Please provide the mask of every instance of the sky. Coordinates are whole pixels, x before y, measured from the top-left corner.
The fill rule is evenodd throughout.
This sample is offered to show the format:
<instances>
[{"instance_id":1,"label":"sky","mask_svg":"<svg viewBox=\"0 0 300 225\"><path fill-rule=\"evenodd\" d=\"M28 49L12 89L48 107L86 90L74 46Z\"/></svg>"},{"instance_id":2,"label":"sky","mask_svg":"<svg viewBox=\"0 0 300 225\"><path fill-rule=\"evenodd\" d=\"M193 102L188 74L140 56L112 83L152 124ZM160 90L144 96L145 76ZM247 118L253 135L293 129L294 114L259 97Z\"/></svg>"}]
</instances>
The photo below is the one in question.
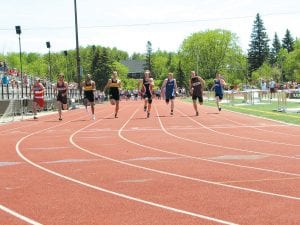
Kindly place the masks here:
<instances>
[{"instance_id":1,"label":"sky","mask_svg":"<svg viewBox=\"0 0 300 225\"><path fill-rule=\"evenodd\" d=\"M151 41L153 51L161 50L177 52L184 40L194 33L214 29L224 29L235 33L239 39L239 45L246 52L249 47L250 39L254 21L257 13L261 16L269 38L272 42L276 31L281 41L288 28L294 38L300 37L300 7L299 0L274 0L270 1L254 0L150 0L76 0L77 5L79 45L85 47L89 45L100 45L104 47L116 48L125 51L130 55L135 52L145 54L147 41ZM20 36L22 52L49 53L45 43L49 41L51 45L50 52L58 52L76 48L74 6L74 0L0 0L1 5L0 20L0 53L19 52L19 37L14 29L16 25L21 26L22 32Z\"/></svg>"}]
</instances>

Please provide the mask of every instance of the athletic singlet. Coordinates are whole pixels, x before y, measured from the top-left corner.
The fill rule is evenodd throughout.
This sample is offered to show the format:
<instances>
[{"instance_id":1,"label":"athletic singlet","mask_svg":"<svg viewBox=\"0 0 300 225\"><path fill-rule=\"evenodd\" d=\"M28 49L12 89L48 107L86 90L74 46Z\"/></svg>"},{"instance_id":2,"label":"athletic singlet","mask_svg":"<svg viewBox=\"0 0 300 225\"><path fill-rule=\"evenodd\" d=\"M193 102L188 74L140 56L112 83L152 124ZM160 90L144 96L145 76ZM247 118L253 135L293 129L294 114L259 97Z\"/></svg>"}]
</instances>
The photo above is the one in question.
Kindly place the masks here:
<instances>
[{"instance_id":1,"label":"athletic singlet","mask_svg":"<svg viewBox=\"0 0 300 225\"><path fill-rule=\"evenodd\" d=\"M167 78L166 87L165 93L167 98L174 97L175 95L175 89L174 91L175 85L175 79L170 80L168 79Z\"/></svg>"},{"instance_id":2,"label":"athletic singlet","mask_svg":"<svg viewBox=\"0 0 300 225\"><path fill-rule=\"evenodd\" d=\"M119 94L119 81L116 79L111 79L110 87L109 88L109 92L111 95L115 94Z\"/></svg>"},{"instance_id":3,"label":"athletic singlet","mask_svg":"<svg viewBox=\"0 0 300 225\"><path fill-rule=\"evenodd\" d=\"M203 88L201 83L199 77L195 77L191 78L191 83L193 88L193 92L192 95L195 96L202 96L202 88Z\"/></svg>"},{"instance_id":4,"label":"athletic singlet","mask_svg":"<svg viewBox=\"0 0 300 225\"><path fill-rule=\"evenodd\" d=\"M149 79L147 81L144 77L143 80L143 87L142 92L143 92L147 94L151 94L151 89L150 91L151 87L151 83Z\"/></svg>"},{"instance_id":5,"label":"athletic singlet","mask_svg":"<svg viewBox=\"0 0 300 225\"><path fill-rule=\"evenodd\" d=\"M66 93L67 89L67 87L66 87L64 82L63 81L60 85L59 82L57 82L57 86L58 96L62 96L62 94Z\"/></svg>"},{"instance_id":6,"label":"athletic singlet","mask_svg":"<svg viewBox=\"0 0 300 225\"><path fill-rule=\"evenodd\" d=\"M34 99L43 99L44 97L43 92L43 88L41 84L36 85L36 83L33 87L33 91Z\"/></svg>"},{"instance_id":7,"label":"athletic singlet","mask_svg":"<svg viewBox=\"0 0 300 225\"><path fill-rule=\"evenodd\" d=\"M93 88L91 80L88 84L88 82L85 82L84 88L84 92L93 92Z\"/></svg>"},{"instance_id":8,"label":"athletic singlet","mask_svg":"<svg viewBox=\"0 0 300 225\"><path fill-rule=\"evenodd\" d=\"M221 81L219 79L215 79L214 81L214 85L215 93L220 94L224 93L223 92Z\"/></svg>"}]
</instances>

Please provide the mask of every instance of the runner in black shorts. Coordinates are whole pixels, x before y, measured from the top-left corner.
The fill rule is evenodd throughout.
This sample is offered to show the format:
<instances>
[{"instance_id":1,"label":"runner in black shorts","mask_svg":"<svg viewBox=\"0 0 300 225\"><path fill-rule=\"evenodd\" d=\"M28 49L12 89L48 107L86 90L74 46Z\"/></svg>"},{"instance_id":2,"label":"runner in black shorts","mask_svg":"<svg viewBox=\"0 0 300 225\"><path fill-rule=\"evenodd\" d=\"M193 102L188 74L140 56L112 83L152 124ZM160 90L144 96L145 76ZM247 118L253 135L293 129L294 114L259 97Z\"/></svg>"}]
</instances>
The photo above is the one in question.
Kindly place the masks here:
<instances>
[{"instance_id":1,"label":"runner in black shorts","mask_svg":"<svg viewBox=\"0 0 300 225\"><path fill-rule=\"evenodd\" d=\"M62 120L62 110L66 110L68 108L67 103L67 98L68 84L65 80L64 82L64 74L60 73L58 79L55 89L55 91L57 95L57 106L58 110L59 120Z\"/></svg>"},{"instance_id":2,"label":"runner in black shorts","mask_svg":"<svg viewBox=\"0 0 300 225\"><path fill-rule=\"evenodd\" d=\"M151 75L149 70L146 70L144 74L144 78L139 80L138 83L138 90L142 91L141 92L141 97L145 100L144 103L144 111L147 112L147 118L149 118L151 109L152 99L152 92L154 84L153 78L150 77ZM140 90L140 88L142 84L142 88Z\"/></svg>"},{"instance_id":3,"label":"runner in black shorts","mask_svg":"<svg viewBox=\"0 0 300 225\"><path fill-rule=\"evenodd\" d=\"M89 74L88 73L85 80L82 84L82 85L84 92L84 103L87 113L88 111L88 110L87 106L89 105L91 106L92 116L93 120L95 120L94 105L95 105L94 100L95 98L94 93L96 89L95 81L91 80L91 75Z\"/></svg>"},{"instance_id":4,"label":"runner in black shorts","mask_svg":"<svg viewBox=\"0 0 300 225\"><path fill-rule=\"evenodd\" d=\"M120 90L121 85L121 81L118 79L117 78L117 71L113 71L112 76L112 78L108 80L108 81L105 87L104 88L104 93L106 89L109 88L109 98L112 105L115 105L115 118L117 118L118 113L119 109L120 93L119 88Z\"/></svg>"},{"instance_id":5,"label":"runner in black shorts","mask_svg":"<svg viewBox=\"0 0 300 225\"><path fill-rule=\"evenodd\" d=\"M192 96L193 104L194 110L195 108L196 116L200 115L199 114L197 106L197 98L199 103L201 106L203 103L203 92L205 84L205 82L199 75L198 77L195 71L191 71L190 88L190 92Z\"/></svg>"}]
</instances>

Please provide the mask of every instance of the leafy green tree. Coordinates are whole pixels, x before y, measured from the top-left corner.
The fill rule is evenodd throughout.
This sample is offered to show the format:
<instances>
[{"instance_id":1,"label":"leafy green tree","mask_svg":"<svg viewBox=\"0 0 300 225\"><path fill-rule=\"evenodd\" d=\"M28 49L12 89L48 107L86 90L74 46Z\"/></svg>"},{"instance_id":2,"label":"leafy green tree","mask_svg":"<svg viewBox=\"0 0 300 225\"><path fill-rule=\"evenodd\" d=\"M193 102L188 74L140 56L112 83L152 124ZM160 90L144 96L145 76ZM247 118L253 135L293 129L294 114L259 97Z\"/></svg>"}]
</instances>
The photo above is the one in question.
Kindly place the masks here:
<instances>
[{"instance_id":1,"label":"leafy green tree","mask_svg":"<svg viewBox=\"0 0 300 225\"><path fill-rule=\"evenodd\" d=\"M190 74L190 70L194 70L205 79L211 79L215 77L216 72L224 70L228 67L235 68L235 66L231 63L238 63L234 61L242 59L242 52L240 48L237 44L237 36L229 31L216 29L218 30L207 30L209 31L195 33L190 36L184 40L180 49L179 56L181 60L181 64L183 69L186 74Z\"/></svg>"},{"instance_id":2,"label":"leafy green tree","mask_svg":"<svg viewBox=\"0 0 300 225\"><path fill-rule=\"evenodd\" d=\"M281 57L283 58L282 67L285 77L286 80L290 80L290 81L294 80L298 82L300 82L300 40L296 40L294 44L294 49L292 52L288 53L286 49L283 49L281 53Z\"/></svg>"},{"instance_id":3,"label":"leafy green tree","mask_svg":"<svg viewBox=\"0 0 300 225\"><path fill-rule=\"evenodd\" d=\"M274 37L271 50L270 55L270 64L273 65L277 62L278 54L281 48L281 44L277 34L276 31Z\"/></svg>"},{"instance_id":4,"label":"leafy green tree","mask_svg":"<svg viewBox=\"0 0 300 225\"><path fill-rule=\"evenodd\" d=\"M294 40L289 30L287 29L284 37L282 41L282 47L286 49L287 49L288 52L290 52L294 50L293 44L294 46Z\"/></svg>"},{"instance_id":5,"label":"leafy green tree","mask_svg":"<svg viewBox=\"0 0 300 225\"><path fill-rule=\"evenodd\" d=\"M251 79L251 76L252 72L259 68L267 59L268 61L269 53L269 43L268 45L269 40L262 20L259 14L257 14L254 22L253 29L251 35L250 48L248 51L248 62L250 74L249 74Z\"/></svg>"}]
</instances>

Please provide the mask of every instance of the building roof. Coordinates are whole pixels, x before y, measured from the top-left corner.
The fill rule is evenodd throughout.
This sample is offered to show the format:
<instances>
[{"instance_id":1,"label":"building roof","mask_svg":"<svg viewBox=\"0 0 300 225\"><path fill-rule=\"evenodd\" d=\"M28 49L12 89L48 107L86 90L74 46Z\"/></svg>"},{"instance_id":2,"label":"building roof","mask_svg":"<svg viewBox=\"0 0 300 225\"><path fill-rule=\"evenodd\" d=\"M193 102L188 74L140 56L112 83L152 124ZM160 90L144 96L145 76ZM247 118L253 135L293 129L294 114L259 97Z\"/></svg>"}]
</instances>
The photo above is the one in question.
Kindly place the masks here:
<instances>
[{"instance_id":1,"label":"building roof","mask_svg":"<svg viewBox=\"0 0 300 225\"><path fill-rule=\"evenodd\" d=\"M128 67L128 73L143 73L144 71L146 62L141 60L121 60L120 62L124 65Z\"/></svg>"}]
</instances>

